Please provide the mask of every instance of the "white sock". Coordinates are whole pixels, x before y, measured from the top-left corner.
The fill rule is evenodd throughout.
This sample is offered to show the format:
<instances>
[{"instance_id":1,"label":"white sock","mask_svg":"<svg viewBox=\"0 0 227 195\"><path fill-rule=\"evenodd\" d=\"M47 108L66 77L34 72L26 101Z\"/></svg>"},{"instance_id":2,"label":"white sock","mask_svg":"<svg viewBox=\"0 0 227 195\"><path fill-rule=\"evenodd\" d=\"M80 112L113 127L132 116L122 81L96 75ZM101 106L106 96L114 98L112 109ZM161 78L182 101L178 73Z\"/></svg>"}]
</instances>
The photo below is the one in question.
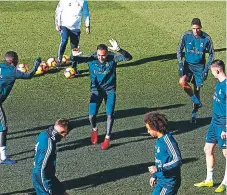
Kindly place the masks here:
<instances>
[{"instance_id":1,"label":"white sock","mask_svg":"<svg viewBox=\"0 0 227 195\"><path fill-rule=\"evenodd\" d=\"M4 146L2 147L0 147L0 160L4 161L7 157L6 154L6 147Z\"/></svg>"},{"instance_id":2,"label":"white sock","mask_svg":"<svg viewBox=\"0 0 227 195\"><path fill-rule=\"evenodd\" d=\"M93 127L93 131L97 131L98 130L96 126L94 129Z\"/></svg>"},{"instance_id":3,"label":"white sock","mask_svg":"<svg viewBox=\"0 0 227 195\"><path fill-rule=\"evenodd\" d=\"M215 169L211 168L207 168L207 176L206 181L213 181L213 170Z\"/></svg>"},{"instance_id":4,"label":"white sock","mask_svg":"<svg viewBox=\"0 0 227 195\"><path fill-rule=\"evenodd\" d=\"M110 139L110 136L106 135L105 137L106 139Z\"/></svg>"},{"instance_id":5,"label":"white sock","mask_svg":"<svg viewBox=\"0 0 227 195\"><path fill-rule=\"evenodd\" d=\"M227 187L227 170L225 171L224 180L223 178L222 184L226 185Z\"/></svg>"}]
</instances>

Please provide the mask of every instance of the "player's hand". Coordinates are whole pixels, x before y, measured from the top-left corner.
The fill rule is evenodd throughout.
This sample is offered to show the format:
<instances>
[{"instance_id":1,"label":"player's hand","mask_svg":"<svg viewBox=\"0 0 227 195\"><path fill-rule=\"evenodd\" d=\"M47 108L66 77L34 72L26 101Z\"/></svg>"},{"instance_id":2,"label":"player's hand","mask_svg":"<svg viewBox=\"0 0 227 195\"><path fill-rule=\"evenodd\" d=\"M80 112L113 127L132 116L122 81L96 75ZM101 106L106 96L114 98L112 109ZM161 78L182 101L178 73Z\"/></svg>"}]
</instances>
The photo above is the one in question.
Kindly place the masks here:
<instances>
[{"instance_id":1,"label":"player's hand","mask_svg":"<svg viewBox=\"0 0 227 195\"><path fill-rule=\"evenodd\" d=\"M90 33L90 26L87 26L85 30L87 35L88 34Z\"/></svg>"},{"instance_id":2,"label":"player's hand","mask_svg":"<svg viewBox=\"0 0 227 195\"><path fill-rule=\"evenodd\" d=\"M59 33L61 30L61 26L56 26L56 29Z\"/></svg>"},{"instance_id":3,"label":"player's hand","mask_svg":"<svg viewBox=\"0 0 227 195\"><path fill-rule=\"evenodd\" d=\"M156 166L152 166L148 167L148 169L151 174L155 173L159 170L157 170Z\"/></svg>"},{"instance_id":4,"label":"player's hand","mask_svg":"<svg viewBox=\"0 0 227 195\"><path fill-rule=\"evenodd\" d=\"M36 70L37 70L41 62L41 57L39 57L35 60L34 65Z\"/></svg>"},{"instance_id":5,"label":"player's hand","mask_svg":"<svg viewBox=\"0 0 227 195\"><path fill-rule=\"evenodd\" d=\"M120 48L116 40L112 39L113 40L109 40L110 43L112 47L107 47L110 49L114 51L119 51L120 49Z\"/></svg>"},{"instance_id":6,"label":"player's hand","mask_svg":"<svg viewBox=\"0 0 227 195\"><path fill-rule=\"evenodd\" d=\"M222 139L226 139L227 137L227 132L222 131L221 136Z\"/></svg>"},{"instance_id":7,"label":"player's hand","mask_svg":"<svg viewBox=\"0 0 227 195\"><path fill-rule=\"evenodd\" d=\"M153 187L156 183L156 178L151 177L149 183L150 181L150 186Z\"/></svg>"},{"instance_id":8,"label":"player's hand","mask_svg":"<svg viewBox=\"0 0 227 195\"><path fill-rule=\"evenodd\" d=\"M72 51L72 55L75 56L79 56L83 53L80 51L79 50L79 45L78 47L73 49Z\"/></svg>"}]
</instances>

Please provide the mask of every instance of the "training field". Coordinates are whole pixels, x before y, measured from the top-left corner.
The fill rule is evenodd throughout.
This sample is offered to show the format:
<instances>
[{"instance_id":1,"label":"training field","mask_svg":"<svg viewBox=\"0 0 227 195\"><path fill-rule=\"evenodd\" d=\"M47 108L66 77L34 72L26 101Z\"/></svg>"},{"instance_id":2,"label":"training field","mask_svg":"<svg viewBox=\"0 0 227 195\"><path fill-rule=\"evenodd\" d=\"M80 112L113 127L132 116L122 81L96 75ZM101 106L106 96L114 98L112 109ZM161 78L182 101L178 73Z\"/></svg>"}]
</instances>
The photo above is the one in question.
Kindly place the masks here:
<instances>
[{"instance_id":1,"label":"training field","mask_svg":"<svg viewBox=\"0 0 227 195\"><path fill-rule=\"evenodd\" d=\"M117 99L114 125L110 150L104 151L99 150L100 145L90 145L90 128L88 118L89 89L90 85L88 68L86 64L78 65L83 74L78 78L68 80L64 78L63 71L34 78L28 81L18 80L15 84L14 88L3 106L6 112L9 130L8 139L8 154L19 163L10 166L0 165L0 195L25 194L33 190L31 179L31 172L33 164L33 147L38 134L61 117L73 120L74 128L67 138L58 143L57 176L66 186L70 195L142 195L149 194L153 190L149 185L149 175L147 167L154 164L154 150L155 140L148 135L143 122L143 114L148 111L159 110L167 115L169 121L169 130L173 132L181 150L184 163L182 167L182 184L178 195L212 195L216 186L222 181L225 167L225 161L220 149L216 149L215 188L200 189L193 187L194 183L204 180L206 175L205 157L203 150L205 134L209 124L212 108L212 98L215 82L211 74L202 89L201 99L204 106L199 112L199 119L196 125L189 124L192 106L190 100L180 87L178 83L178 67L176 57L176 50L181 34L185 31L190 29L192 18L197 17L201 19L204 31L210 35L214 43L217 58L226 61L226 2L106 2L89 2L91 17L91 34L86 36L84 23L82 29L80 47L85 55L95 51L97 45L101 43L109 44L108 40L112 38L118 40L120 46L130 52L133 56L133 61L126 63L119 63L117 70ZM0 49L1 57L7 50L14 50L18 52L20 59L20 63L28 63L30 68L39 55L44 60L56 55L60 38L55 30L54 19L54 14L57 2L0 2ZM101 105L98 117L98 125L100 137L100 143L104 138L106 121L105 114L105 106ZM68 44L66 54L70 56L70 49Z\"/></svg>"}]
</instances>

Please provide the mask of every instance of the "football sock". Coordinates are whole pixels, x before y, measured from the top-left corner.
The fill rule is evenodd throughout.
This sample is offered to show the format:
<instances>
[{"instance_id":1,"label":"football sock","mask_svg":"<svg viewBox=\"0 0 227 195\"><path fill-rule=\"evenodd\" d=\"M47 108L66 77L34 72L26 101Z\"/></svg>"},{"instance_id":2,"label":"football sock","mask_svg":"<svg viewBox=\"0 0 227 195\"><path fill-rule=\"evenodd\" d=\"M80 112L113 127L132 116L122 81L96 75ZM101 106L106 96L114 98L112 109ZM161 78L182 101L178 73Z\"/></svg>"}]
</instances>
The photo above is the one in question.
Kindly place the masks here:
<instances>
[{"instance_id":1,"label":"football sock","mask_svg":"<svg viewBox=\"0 0 227 195\"><path fill-rule=\"evenodd\" d=\"M108 135L105 136L106 139L110 139L110 136Z\"/></svg>"},{"instance_id":2,"label":"football sock","mask_svg":"<svg viewBox=\"0 0 227 195\"><path fill-rule=\"evenodd\" d=\"M200 104L200 100L194 95L190 97L192 98L190 99L194 102L192 103L199 104Z\"/></svg>"},{"instance_id":3,"label":"football sock","mask_svg":"<svg viewBox=\"0 0 227 195\"><path fill-rule=\"evenodd\" d=\"M7 157L6 154L6 147L4 146L2 147L0 147L0 160L4 161Z\"/></svg>"},{"instance_id":4,"label":"football sock","mask_svg":"<svg viewBox=\"0 0 227 195\"><path fill-rule=\"evenodd\" d=\"M94 115L89 115L89 119L92 129L96 128L96 116Z\"/></svg>"},{"instance_id":5,"label":"football sock","mask_svg":"<svg viewBox=\"0 0 227 195\"><path fill-rule=\"evenodd\" d=\"M107 123L106 132L106 136L110 136L111 134L113 124L114 120L113 116L111 115L107 115Z\"/></svg>"},{"instance_id":6,"label":"football sock","mask_svg":"<svg viewBox=\"0 0 227 195\"><path fill-rule=\"evenodd\" d=\"M215 169L211 168L207 168L207 176L206 181L213 181L213 170Z\"/></svg>"},{"instance_id":7,"label":"football sock","mask_svg":"<svg viewBox=\"0 0 227 195\"><path fill-rule=\"evenodd\" d=\"M224 180L223 178L222 184L226 185L227 187L227 171L225 171Z\"/></svg>"}]
</instances>

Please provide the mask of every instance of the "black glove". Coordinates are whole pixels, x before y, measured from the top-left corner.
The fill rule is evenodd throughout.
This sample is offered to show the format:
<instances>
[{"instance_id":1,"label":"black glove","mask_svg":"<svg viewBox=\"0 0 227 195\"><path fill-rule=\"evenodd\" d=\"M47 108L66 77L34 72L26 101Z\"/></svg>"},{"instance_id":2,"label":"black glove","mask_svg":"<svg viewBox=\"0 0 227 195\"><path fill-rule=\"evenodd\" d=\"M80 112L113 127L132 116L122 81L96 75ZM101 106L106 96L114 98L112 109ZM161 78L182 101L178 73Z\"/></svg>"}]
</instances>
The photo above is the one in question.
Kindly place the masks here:
<instances>
[{"instance_id":1,"label":"black glove","mask_svg":"<svg viewBox=\"0 0 227 195\"><path fill-rule=\"evenodd\" d=\"M35 70L37 70L41 63L41 57L39 57L35 60L34 64Z\"/></svg>"},{"instance_id":2,"label":"black glove","mask_svg":"<svg viewBox=\"0 0 227 195\"><path fill-rule=\"evenodd\" d=\"M202 81L208 80L207 79L208 75L208 71L204 70L202 74Z\"/></svg>"}]
</instances>

